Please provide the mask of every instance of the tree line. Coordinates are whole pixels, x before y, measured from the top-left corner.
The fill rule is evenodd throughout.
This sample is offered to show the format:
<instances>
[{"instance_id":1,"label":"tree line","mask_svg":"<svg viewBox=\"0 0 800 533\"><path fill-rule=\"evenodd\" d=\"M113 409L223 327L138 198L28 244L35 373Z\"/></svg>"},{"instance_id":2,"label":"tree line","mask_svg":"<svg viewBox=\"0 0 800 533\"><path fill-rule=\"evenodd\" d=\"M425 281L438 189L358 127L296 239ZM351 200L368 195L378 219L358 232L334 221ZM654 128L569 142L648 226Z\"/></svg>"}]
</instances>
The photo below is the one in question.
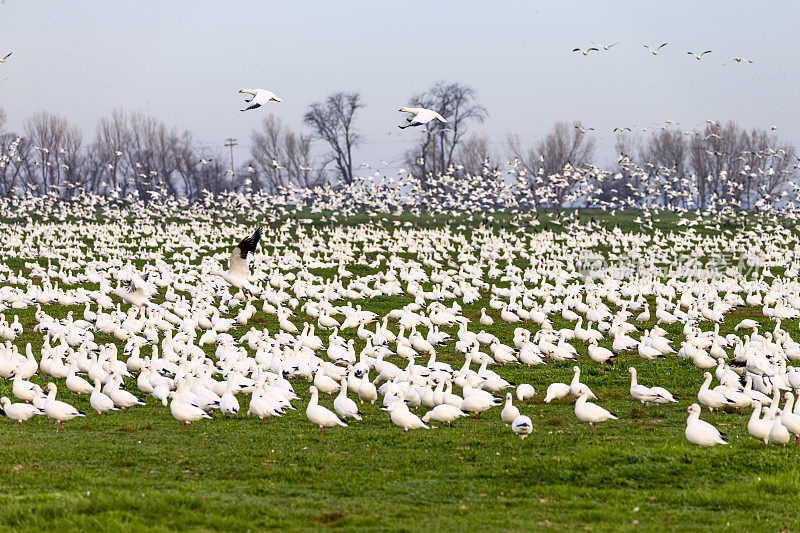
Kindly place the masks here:
<instances>
[{"instance_id":1,"label":"tree line","mask_svg":"<svg viewBox=\"0 0 800 533\"><path fill-rule=\"evenodd\" d=\"M558 122L537 142L525 145L518 136L508 135L505 150L494 149L486 137L470 131L489 117L473 88L457 83L440 82L408 99L410 106L434 109L447 118L447 124L434 121L424 126L403 158L406 169L419 179L421 189L436 189L448 175L479 179L509 179L538 206L592 205L602 201L611 204L646 200L657 205L703 208L708 202L724 203L741 208L752 208L757 201L779 202L788 194L800 161L793 145L779 142L775 132L707 121L703 128L683 131L671 123L646 133L624 128L616 136L617 164L604 172L594 164L597 153L594 133L579 122ZM50 112L38 112L26 119L21 133L5 131L6 115L0 107L0 194L53 194L69 197L84 191L123 197L133 193L142 199L160 195L196 197L206 191L215 194L231 190L276 192L287 186L309 188L324 184L352 184L355 178L354 153L365 140L358 127L358 115L365 105L359 92L338 92L310 105L302 120L310 132L297 133L273 115L267 115L250 135L249 156L231 175L229 160L221 148L203 148L189 131L181 131L150 115L118 109L99 119L92 139L86 140L77 126ZM508 173L500 171L507 159Z\"/></svg>"}]
</instances>

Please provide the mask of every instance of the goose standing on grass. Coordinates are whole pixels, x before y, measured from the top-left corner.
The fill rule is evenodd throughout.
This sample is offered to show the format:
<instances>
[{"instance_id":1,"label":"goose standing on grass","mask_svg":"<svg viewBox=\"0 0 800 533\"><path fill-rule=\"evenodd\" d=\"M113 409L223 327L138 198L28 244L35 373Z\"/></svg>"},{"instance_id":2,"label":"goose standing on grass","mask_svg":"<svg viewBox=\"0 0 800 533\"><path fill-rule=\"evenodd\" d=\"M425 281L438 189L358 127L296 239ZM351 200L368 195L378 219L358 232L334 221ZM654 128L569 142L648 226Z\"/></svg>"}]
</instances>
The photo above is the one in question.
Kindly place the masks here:
<instances>
[{"instance_id":1,"label":"goose standing on grass","mask_svg":"<svg viewBox=\"0 0 800 533\"><path fill-rule=\"evenodd\" d=\"M251 293L254 288L248 279L250 274L249 269L249 264L262 234L263 229L259 226L251 236L244 238L233 250L229 258L228 271L215 273L235 288Z\"/></svg>"},{"instance_id":2,"label":"goose standing on grass","mask_svg":"<svg viewBox=\"0 0 800 533\"><path fill-rule=\"evenodd\" d=\"M341 386L338 394L334 401L334 411L343 419L352 418L356 420L362 420L360 412L356 403L347 396L348 389L346 376L341 380Z\"/></svg>"},{"instance_id":3,"label":"goose standing on grass","mask_svg":"<svg viewBox=\"0 0 800 533\"><path fill-rule=\"evenodd\" d=\"M501 412L501 419L507 426L511 424L516 418L520 416L519 409L515 406L513 404L512 394L509 391L506 395L506 399L504 407Z\"/></svg>"},{"instance_id":4,"label":"goose standing on grass","mask_svg":"<svg viewBox=\"0 0 800 533\"><path fill-rule=\"evenodd\" d=\"M768 438L769 442L773 444L780 444L785 448L787 443L791 440L791 435L788 429L782 424L782 411L778 409L772 422L772 426Z\"/></svg>"},{"instance_id":5,"label":"goose standing on grass","mask_svg":"<svg viewBox=\"0 0 800 533\"><path fill-rule=\"evenodd\" d=\"M708 407L712 414L715 409L719 410L720 408L733 405L733 402L727 398L722 392L714 389L709 389L709 386L712 380L712 376L710 372L704 372L704 382L699 391L697 397L700 403Z\"/></svg>"},{"instance_id":6,"label":"goose standing on grass","mask_svg":"<svg viewBox=\"0 0 800 533\"><path fill-rule=\"evenodd\" d=\"M318 403L318 398L319 392L316 386L312 385L308 390L312 394L306 409L306 415L309 421L318 426L320 431L324 432L327 427L340 426L347 427L347 424L341 420L336 414Z\"/></svg>"},{"instance_id":7,"label":"goose standing on grass","mask_svg":"<svg viewBox=\"0 0 800 533\"><path fill-rule=\"evenodd\" d=\"M44 406L44 413L51 419L56 420L56 424L57 430L64 427L63 422L78 417L83 417L86 415L69 404L55 399L57 391L57 387L55 383L49 382L46 387L48 392L47 399Z\"/></svg>"},{"instance_id":8,"label":"goose standing on grass","mask_svg":"<svg viewBox=\"0 0 800 533\"><path fill-rule=\"evenodd\" d=\"M399 125L399 128L404 129L408 127L414 127L426 124L433 120L437 120L443 123L447 123L447 120L438 113L429 109L413 107L402 107L398 111L403 112L410 113L414 116L406 118L408 124L404 125Z\"/></svg>"},{"instance_id":9,"label":"goose standing on grass","mask_svg":"<svg viewBox=\"0 0 800 533\"><path fill-rule=\"evenodd\" d=\"M251 104L247 107L240 110L241 112L258 108L270 101L282 102L282 99L272 92L264 89L250 89L244 88L239 91L239 93L254 95L249 100L245 100L245 102Z\"/></svg>"},{"instance_id":10,"label":"goose standing on grass","mask_svg":"<svg viewBox=\"0 0 800 533\"><path fill-rule=\"evenodd\" d=\"M631 381L630 392L631 396L646 405L649 403L658 404L677 402L669 391L661 387L647 387L637 383L637 370L631 366L628 370L631 375Z\"/></svg>"},{"instance_id":11,"label":"goose standing on grass","mask_svg":"<svg viewBox=\"0 0 800 533\"><path fill-rule=\"evenodd\" d=\"M565 397L570 394L570 385L563 383L557 382L549 385L546 391L546 395L543 402L550 404L549 403L554 400L559 400Z\"/></svg>"},{"instance_id":12,"label":"goose standing on grass","mask_svg":"<svg viewBox=\"0 0 800 533\"><path fill-rule=\"evenodd\" d=\"M526 383L522 383L517 387L516 392L517 399L520 401L524 401L535 396L536 392L533 386Z\"/></svg>"},{"instance_id":13,"label":"goose standing on grass","mask_svg":"<svg viewBox=\"0 0 800 533\"><path fill-rule=\"evenodd\" d=\"M183 427L188 429L189 424L204 418L211 419L212 417L199 407L191 403L181 400L176 392L171 392L167 397L172 399L170 406L170 411L173 417L180 422Z\"/></svg>"},{"instance_id":14,"label":"goose standing on grass","mask_svg":"<svg viewBox=\"0 0 800 533\"><path fill-rule=\"evenodd\" d=\"M791 392L786 392L784 396L786 402L782 412L782 423L790 433L796 436L796 445L800 445L800 414L797 414L797 409L793 410L795 398Z\"/></svg>"},{"instance_id":15,"label":"goose standing on grass","mask_svg":"<svg viewBox=\"0 0 800 533\"><path fill-rule=\"evenodd\" d=\"M617 415L595 404L588 403L589 394L589 390L584 390L580 395L575 405L574 411L577 418L581 421L590 423L590 427L594 427L594 424L609 420L618 420Z\"/></svg>"},{"instance_id":16,"label":"goose standing on grass","mask_svg":"<svg viewBox=\"0 0 800 533\"><path fill-rule=\"evenodd\" d=\"M33 405L25 403L16 403L12 404L9 398L4 396L5 397L0 398L0 410L9 418L18 422L21 427L22 423L32 417L38 415L42 415L46 414Z\"/></svg>"},{"instance_id":17,"label":"goose standing on grass","mask_svg":"<svg viewBox=\"0 0 800 533\"><path fill-rule=\"evenodd\" d=\"M101 383L98 379L94 384L93 390L90 396L90 404L93 409L97 411L98 415L101 415L106 412L119 410L115 405L112 399L101 391Z\"/></svg>"},{"instance_id":18,"label":"goose standing on grass","mask_svg":"<svg viewBox=\"0 0 800 533\"><path fill-rule=\"evenodd\" d=\"M585 391L589 399L597 400L596 395L590 390L588 386L580 382L580 374L581 372L579 366L573 366L573 371L574 375L569 387L569 393L574 397L579 398Z\"/></svg>"},{"instance_id":19,"label":"goose standing on grass","mask_svg":"<svg viewBox=\"0 0 800 533\"><path fill-rule=\"evenodd\" d=\"M426 423L432 420L439 422L448 424L450 427L452 422L458 418L468 416L457 407L446 403L443 403L436 406L424 415L421 420Z\"/></svg>"},{"instance_id":20,"label":"goose standing on grass","mask_svg":"<svg viewBox=\"0 0 800 533\"><path fill-rule=\"evenodd\" d=\"M528 416L520 415L514 419L511 425L512 429L517 436L523 441L532 431L532 424L531 420Z\"/></svg>"},{"instance_id":21,"label":"goose standing on grass","mask_svg":"<svg viewBox=\"0 0 800 533\"><path fill-rule=\"evenodd\" d=\"M686 438L692 443L702 447L708 447L720 444L724 445L729 443L724 439L725 435L710 424L700 419L701 406L695 402L686 410L689 414L685 431Z\"/></svg>"},{"instance_id":22,"label":"goose standing on grass","mask_svg":"<svg viewBox=\"0 0 800 533\"><path fill-rule=\"evenodd\" d=\"M418 429L429 429L429 427L416 415L410 411L407 404L402 400L394 400L385 410L390 411L390 418L391 422L402 429L406 435L409 430Z\"/></svg>"},{"instance_id":23,"label":"goose standing on grass","mask_svg":"<svg viewBox=\"0 0 800 533\"><path fill-rule=\"evenodd\" d=\"M768 445L769 435L772 426L772 422L767 415L761 419L762 407L761 402L756 400L752 402L753 411L747 425L748 432L751 436L764 443L765 449Z\"/></svg>"}]
</instances>

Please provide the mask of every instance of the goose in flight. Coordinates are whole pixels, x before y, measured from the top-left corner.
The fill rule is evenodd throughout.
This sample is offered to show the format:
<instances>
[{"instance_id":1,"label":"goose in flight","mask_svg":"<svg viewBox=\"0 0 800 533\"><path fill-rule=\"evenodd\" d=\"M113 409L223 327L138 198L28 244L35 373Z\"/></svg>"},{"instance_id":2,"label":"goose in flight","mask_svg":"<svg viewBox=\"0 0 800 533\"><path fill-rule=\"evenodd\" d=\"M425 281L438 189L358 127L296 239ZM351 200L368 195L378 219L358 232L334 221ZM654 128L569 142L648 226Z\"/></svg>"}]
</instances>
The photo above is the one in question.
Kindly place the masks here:
<instances>
[{"instance_id":1,"label":"goose in flight","mask_svg":"<svg viewBox=\"0 0 800 533\"><path fill-rule=\"evenodd\" d=\"M148 282L149 272L141 276L135 274L121 287L113 292L127 303L139 308L149 303L149 299L152 293L152 289Z\"/></svg>"},{"instance_id":2,"label":"goose in flight","mask_svg":"<svg viewBox=\"0 0 800 533\"><path fill-rule=\"evenodd\" d=\"M617 127L613 129L613 132L626 132L624 131L630 132L632 131L631 128L627 127Z\"/></svg>"},{"instance_id":3,"label":"goose in flight","mask_svg":"<svg viewBox=\"0 0 800 533\"><path fill-rule=\"evenodd\" d=\"M604 45L603 48L606 51L610 50L612 47L621 43L618 41L608 45Z\"/></svg>"},{"instance_id":4,"label":"goose in flight","mask_svg":"<svg viewBox=\"0 0 800 533\"><path fill-rule=\"evenodd\" d=\"M599 49L594 47L592 47L585 50L579 49L581 48L576 48L571 51L575 52L579 52L583 54L582 55L586 56L592 51L599 51Z\"/></svg>"},{"instance_id":5,"label":"goose in flight","mask_svg":"<svg viewBox=\"0 0 800 533\"><path fill-rule=\"evenodd\" d=\"M264 89L250 89L243 88L239 92L253 95L253 97L244 102L251 104L244 109L239 110L241 111L255 109L270 101L282 102L282 99L272 92Z\"/></svg>"},{"instance_id":6,"label":"goose in flight","mask_svg":"<svg viewBox=\"0 0 800 533\"><path fill-rule=\"evenodd\" d=\"M700 60L704 55L712 52L711 50L707 50L698 54L690 51L687 52L688 55L692 55L698 60Z\"/></svg>"},{"instance_id":7,"label":"goose in flight","mask_svg":"<svg viewBox=\"0 0 800 533\"><path fill-rule=\"evenodd\" d=\"M231 285L239 289L246 290L252 294L251 285L248 279L249 275L249 263L262 234L263 229L259 226L251 236L245 238L235 247L230 256L228 272L218 272L217 275L221 277Z\"/></svg>"},{"instance_id":8,"label":"goose in flight","mask_svg":"<svg viewBox=\"0 0 800 533\"><path fill-rule=\"evenodd\" d=\"M644 47L648 48L653 55L658 55L659 50L668 44L669 43L663 43L654 49L645 43Z\"/></svg>"},{"instance_id":9,"label":"goose in flight","mask_svg":"<svg viewBox=\"0 0 800 533\"><path fill-rule=\"evenodd\" d=\"M741 63L743 62L750 63L754 63L753 61L742 57L738 57L734 58L730 61L722 65L725 66L733 62Z\"/></svg>"},{"instance_id":10,"label":"goose in flight","mask_svg":"<svg viewBox=\"0 0 800 533\"><path fill-rule=\"evenodd\" d=\"M12 52L7 53L1 60L0 58L0 63L5 63L9 58L12 54Z\"/></svg>"},{"instance_id":11,"label":"goose in flight","mask_svg":"<svg viewBox=\"0 0 800 533\"><path fill-rule=\"evenodd\" d=\"M438 120L443 123L447 123L447 120L438 113L434 111L424 108L402 107L398 111L403 112L410 113L414 116L407 118L408 124L404 125L399 125L399 128L404 129L408 127L414 127L429 123L433 120Z\"/></svg>"},{"instance_id":12,"label":"goose in flight","mask_svg":"<svg viewBox=\"0 0 800 533\"><path fill-rule=\"evenodd\" d=\"M576 125L575 128L575 129L579 129L582 134L584 134L588 132L589 131L593 131L594 129L593 127L585 128Z\"/></svg>"}]
</instances>

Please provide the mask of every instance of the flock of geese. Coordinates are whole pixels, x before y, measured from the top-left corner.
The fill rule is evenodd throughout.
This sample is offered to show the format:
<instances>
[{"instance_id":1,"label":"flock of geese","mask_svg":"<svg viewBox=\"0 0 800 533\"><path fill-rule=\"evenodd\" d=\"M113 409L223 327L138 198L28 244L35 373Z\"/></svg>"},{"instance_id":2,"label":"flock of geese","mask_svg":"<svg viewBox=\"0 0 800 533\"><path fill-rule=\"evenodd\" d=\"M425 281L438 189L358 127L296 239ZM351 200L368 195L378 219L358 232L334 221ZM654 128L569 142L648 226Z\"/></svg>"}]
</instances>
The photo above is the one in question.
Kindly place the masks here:
<instances>
[{"instance_id":1,"label":"flock of geese","mask_svg":"<svg viewBox=\"0 0 800 533\"><path fill-rule=\"evenodd\" d=\"M680 233L630 233L573 218L563 217L564 233L543 227L537 213L517 213L505 227L481 222L433 228L376 217L369 224L341 225L346 215L330 210L316 227L290 215L286 204L268 210L254 197L240 203L207 199L202 208L185 210L178 221L163 223L165 213L181 213L172 204L140 203L130 210L91 195L71 205L31 198L1 200L0 215L8 217L35 212L49 222L14 226L3 232L0 273L0 380L2 413L18 424L44 415L60 429L71 420L161 403L182 426L221 416L247 416L259 419L293 415L303 392L311 393L304 415L318 429L358 426L364 404L381 405L391 423L405 432L439 426L495 410L511 432L523 439L536 429L529 414L553 402L574 402L575 420L593 427L619 420L581 375L582 368L607 366L622 354L639 362L630 366L629 402L653 408L691 401L667 391L663 359L680 358L697 367L696 398L687 408L686 439L702 447L727 443L724 435L700 417L703 407L712 412L753 409L746 430L762 444L785 445L800 435L800 371L793 363L800 358L796 320L800 315L800 258L797 236L760 222L749 230L699 232L692 222ZM508 367L522 368L532 381L540 368L559 363L574 364L572 381L547 385L542 405L529 402L543 394L529 384L506 379ZM245 226L217 221L252 218L253 212L266 212L263 226L243 237ZM735 261L758 249L761 269L741 270ZM682 261L684 256L730 258L729 265ZM75 396L86 396L95 415L75 408ZM742 308L759 311L763 319L734 319ZM80 222L102 208L106 222ZM608 267L626 257L636 259L635 266ZM638 381L643 368L648 369L648 383Z\"/></svg>"},{"instance_id":2,"label":"flock of geese","mask_svg":"<svg viewBox=\"0 0 800 533\"><path fill-rule=\"evenodd\" d=\"M584 49L579 47L572 50L573 53L577 52L587 57L592 52L600 52L599 48L594 46ZM642 45L653 55L657 56L662 48L666 47L669 44L665 42L659 45L654 47L647 44ZM706 51L699 52L687 51L686 54L692 56L699 61L706 55L712 53L712 50L704 50ZM753 63L754 61L746 58L738 56L723 64L725 66L733 62L742 63ZM612 47L622 43L616 42L611 44L602 46L602 50L606 51L610 51Z\"/></svg>"}]
</instances>

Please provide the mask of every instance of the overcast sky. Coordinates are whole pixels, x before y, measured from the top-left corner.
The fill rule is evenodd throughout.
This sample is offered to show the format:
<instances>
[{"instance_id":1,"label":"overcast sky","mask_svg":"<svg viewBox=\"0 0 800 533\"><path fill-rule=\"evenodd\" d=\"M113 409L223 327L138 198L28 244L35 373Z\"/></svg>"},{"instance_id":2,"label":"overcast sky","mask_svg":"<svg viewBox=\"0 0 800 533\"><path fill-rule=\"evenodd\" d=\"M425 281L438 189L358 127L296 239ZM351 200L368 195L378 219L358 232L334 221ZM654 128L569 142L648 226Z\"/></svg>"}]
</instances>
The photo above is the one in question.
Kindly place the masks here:
<instances>
[{"instance_id":1,"label":"overcast sky","mask_svg":"<svg viewBox=\"0 0 800 533\"><path fill-rule=\"evenodd\" d=\"M550 1L301 1L270 2L139 0L134 2L5 0L0 6L0 55L14 54L0 70L0 102L8 114L8 129L21 130L25 117L41 109L58 113L80 126L87 137L93 137L96 121L115 107L145 112L193 133L198 142L220 147L226 137L236 137L247 144L251 130L271 111L297 130L306 131L301 118L308 104L338 90L360 90L367 105L357 122L366 139L359 159L397 161L418 132L396 128L402 118L397 109L412 95L442 79L472 85L490 115L485 124L474 127L502 149L509 131L532 144L558 120L579 120L594 128L600 150L612 152L614 126L654 126L673 119L686 131L710 119L733 119L748 127L777 125L782 139L796 142L800 136L800 64L796 37L800 23L800 3L792 1L753 2L737 1ZM271 89L285 101L240 114L243 96L236 92L242 87ZM583 56L570 50L622 41L610 51ZM642 46L670 43L655 57ZM685 52L713 49L699 62ZM738 55L755 62L721 66Z\"/></svg>"}]
</instances>

